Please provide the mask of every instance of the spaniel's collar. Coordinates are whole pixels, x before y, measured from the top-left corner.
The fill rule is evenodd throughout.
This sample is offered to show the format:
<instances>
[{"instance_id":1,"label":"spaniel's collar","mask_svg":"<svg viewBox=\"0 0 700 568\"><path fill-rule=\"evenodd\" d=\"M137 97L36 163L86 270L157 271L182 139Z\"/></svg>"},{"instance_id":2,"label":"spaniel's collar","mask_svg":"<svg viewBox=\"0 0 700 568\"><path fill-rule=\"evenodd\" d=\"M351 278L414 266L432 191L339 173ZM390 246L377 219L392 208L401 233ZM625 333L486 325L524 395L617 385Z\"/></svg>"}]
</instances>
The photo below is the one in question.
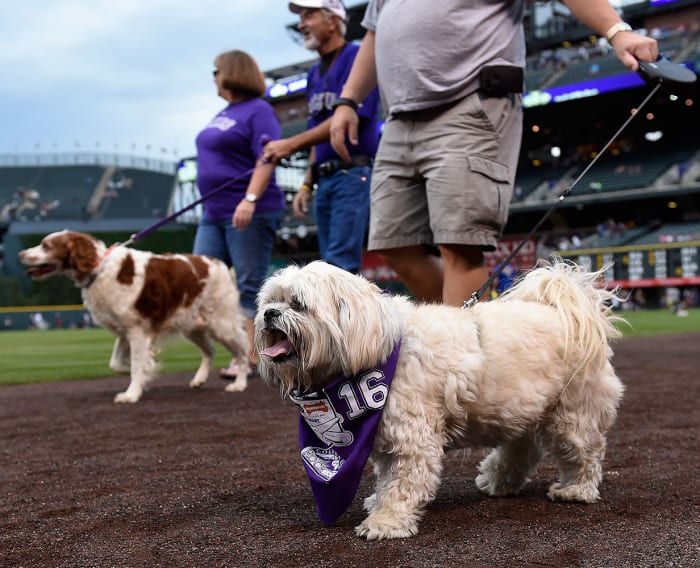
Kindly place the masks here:
<instances>
[{"instance_id":1,"label":"spaniel's collar","mask_svg":"<svg viewBox=\"0 0 700 568\"><path fill-rule=\"evenodd\" d=\"M117 247L119 243L114 243L107 248L101 258L97 266L94 271L89 274L87 280L84 285L80 286L84 289L88 289L95 281L103 269L106 262L109 256L113 250Z\"/></svg>"}]
</instances>

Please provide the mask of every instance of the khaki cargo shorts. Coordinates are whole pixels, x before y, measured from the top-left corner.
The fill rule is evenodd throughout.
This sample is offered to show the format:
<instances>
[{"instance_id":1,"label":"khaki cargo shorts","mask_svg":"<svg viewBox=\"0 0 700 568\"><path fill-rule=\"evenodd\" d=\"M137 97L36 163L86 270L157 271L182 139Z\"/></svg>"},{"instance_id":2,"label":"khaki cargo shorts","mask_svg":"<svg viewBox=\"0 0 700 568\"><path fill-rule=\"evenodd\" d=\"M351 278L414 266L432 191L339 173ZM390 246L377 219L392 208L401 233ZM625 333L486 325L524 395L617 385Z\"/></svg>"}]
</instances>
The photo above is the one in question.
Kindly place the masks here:
<instances>
[{"instance_id":1,"label":"khaki cargo shorts","mask_svg":"<svg viewBox=\"0 0 700 568\"><path fill-rule=\"evenodd\" d=\"M478 245L489 251L495 247L507 220L522 136L522 108L520 94L490 99L476 92L451 105L433 109L400 114L386 122L372 173L369 240L368 250L379 250L423 244L455 244Z\"/></svg>"}]
</instances>

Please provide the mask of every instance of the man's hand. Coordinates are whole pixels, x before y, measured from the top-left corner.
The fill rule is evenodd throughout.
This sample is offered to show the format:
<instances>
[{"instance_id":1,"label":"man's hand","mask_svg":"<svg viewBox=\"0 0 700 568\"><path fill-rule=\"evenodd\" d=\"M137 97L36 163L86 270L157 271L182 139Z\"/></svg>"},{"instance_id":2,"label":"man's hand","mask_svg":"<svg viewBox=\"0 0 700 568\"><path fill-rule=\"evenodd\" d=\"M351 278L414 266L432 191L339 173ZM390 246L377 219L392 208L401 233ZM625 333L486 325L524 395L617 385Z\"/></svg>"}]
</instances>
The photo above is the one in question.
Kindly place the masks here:
<instances>
[{"instance_id":1,"label":"man's hand","mask_svg":"<svg viewBox=\"0 0 700 568\"><path fill-rule=\"evenodd\" d=\"M290 142L290 139L282 139L268 142L263 148L263 160L268 163L276 164L282 159L287 158L297 150L294 144Z\"/></svg>"},{"instance_id":2,"label":"man's hand","mask_svg":"<svg viewBox=\"0 0 700 568\"><path fill-rule=\"evenodd\" d=\"M292 205L295 216L302 221L306 221L307 217L306 214L309 209L309 205L312 197L312 193L304 189L300 189L294 197Z\"/></svg>"},{"instance_id":3,"label":"man's hand","mask_svg":"<svg viewBox=\"0 0 700 568\"><path fill-rule=\"evenodd\" d=\"M345 141L347 136L349 142L353 145L358 145L358 136L359 118L356 112L350 107L346 105L342 105L337 107L331 119L330 130L330 140L334 149L341 159L347 162L351 160Z\"/></svg>"},{"instance_id":4,"label":"man's hand","mask_svg":"<svg viewBox=\"0 0 700 568\"><path fill-rule=\"evenodd\" d=\"M639 68L638 60L647 61L657 61L659 54L658 45L655 39L636 33L625 31L616 34L611 42L617 56L622 63L631 71L636 72Z\"/></svg>"}]
</instances>

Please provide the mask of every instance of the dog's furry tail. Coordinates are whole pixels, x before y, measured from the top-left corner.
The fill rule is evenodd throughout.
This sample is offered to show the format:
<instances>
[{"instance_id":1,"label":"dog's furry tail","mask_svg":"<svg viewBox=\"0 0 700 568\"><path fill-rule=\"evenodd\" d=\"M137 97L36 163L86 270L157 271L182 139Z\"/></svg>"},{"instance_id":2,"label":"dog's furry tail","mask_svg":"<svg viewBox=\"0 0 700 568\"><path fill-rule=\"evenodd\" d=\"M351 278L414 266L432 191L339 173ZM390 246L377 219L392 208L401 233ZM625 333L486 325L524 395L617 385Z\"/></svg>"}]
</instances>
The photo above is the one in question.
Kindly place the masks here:
<instances>
[{"instance_id":1,"label":"dog's furry tail","mask_svg":"<svg viewBox=\"0 0 700 568\"><path fill-rule=\"evenodd\" d=\"M625 323L625 319L614 313L612 305L615 299L621 300L616 290L609 290L599 285L600 278L609 267L608 265L597 271L590 271L555 255L550 261L526 273L518 283L504 294L499 300L508 301L516 300L541 303L554 307L561 316L565 337L566 353L579 361L578 368L586 372L590 365L600 368L612 353L608 345L608 340L620 337L621 333L615 323Z\"/></svg>"}]
</instances>

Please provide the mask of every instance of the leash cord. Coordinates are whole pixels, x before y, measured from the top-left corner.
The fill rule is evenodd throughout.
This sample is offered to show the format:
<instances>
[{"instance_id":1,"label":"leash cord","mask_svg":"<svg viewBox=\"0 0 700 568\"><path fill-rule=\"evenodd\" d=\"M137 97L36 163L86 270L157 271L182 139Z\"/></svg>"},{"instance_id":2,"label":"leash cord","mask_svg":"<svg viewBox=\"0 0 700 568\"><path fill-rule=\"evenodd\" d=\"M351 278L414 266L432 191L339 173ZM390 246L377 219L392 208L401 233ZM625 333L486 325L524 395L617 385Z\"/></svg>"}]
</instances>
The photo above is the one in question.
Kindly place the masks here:
<instances>
[{"instance_id":1,"label":"leash cord","mask_svg":"<svg viewBox=\"0 0 700 568\"><path fill-rule=\"evenodd\" d=\"M129 246L154 231L167 224L182 214L202 203L217 193L237 182L252 174L258 166L257 165L242 174L229 180L213 190L179 210L169 215L150 226L134 234L126 241L121 246Z\"/></svg>"},{"instance_id":2,"label":"leash cord","mask_svg":"<svg viewBox=\"0 0 700 568\"><path fill-rule=\"evenodd\" d=\"M128 246L173 220L182 214L200 204L222 190L252 174L261 165L265 165L271 163L262 157L261 162L238 176L230 179L215 189L179 210L171 214L152 225L132 235L122 246ZM259 140L262 147L272 140L268 134L262 134ZM283 167L288 167L287 160L281 160L279 164Z\"/></svg>"},{"instance_id":3,"label":"leash cord","mask_svg":"<svg viewBox=\"0 0 700 568\"><path fill-rule=\"evenodd\" d=\"M505 267L519 252L528 240L537 232L544 222L559 205L572 193L574 188L595 164L622 132L637 115L662 85L660 80L637 108L626 120L594 158L572 183L558 196L556 200L524 238L519 243L515 248L497 267L485 283L464 302L463 309L468 309L474 306L478 302L480 297L490 288L495 280Z\"/></svg>"}]
</instances>

